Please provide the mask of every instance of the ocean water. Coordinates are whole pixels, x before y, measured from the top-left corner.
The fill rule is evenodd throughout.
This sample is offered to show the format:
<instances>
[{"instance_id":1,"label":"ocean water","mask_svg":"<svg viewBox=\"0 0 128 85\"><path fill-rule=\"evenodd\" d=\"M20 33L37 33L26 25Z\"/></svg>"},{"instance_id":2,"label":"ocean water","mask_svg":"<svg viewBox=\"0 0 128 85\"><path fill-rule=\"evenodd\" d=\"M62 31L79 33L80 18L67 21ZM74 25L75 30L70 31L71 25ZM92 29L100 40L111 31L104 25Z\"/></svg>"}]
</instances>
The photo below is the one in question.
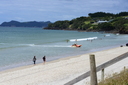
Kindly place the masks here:
<instances>
[{"instance_id":1,"label":"ocean water","mask_svg":"<svg viewBox=\"0 0 128 85\"><path fill-rule=\"evenodd\" d=\"M33 64L33 60L32 62L33 56L36 56L37 58L36 64L37 63L41 63L43 62L42 58L45 54L47 62L48 61L50 61L65 57L83 54L90 52L93 52L110 48L119 46L128 43L128 35L114 34L109 33L93 32L82 32L74 31L56 30L45 30L41 28L37 28L19 27L0 27L0 71L16 67L27 65L31 65ZM83 45L81 46L83 47L77 48L70 46L75 43Z\"/></svg>"}]
</instances>

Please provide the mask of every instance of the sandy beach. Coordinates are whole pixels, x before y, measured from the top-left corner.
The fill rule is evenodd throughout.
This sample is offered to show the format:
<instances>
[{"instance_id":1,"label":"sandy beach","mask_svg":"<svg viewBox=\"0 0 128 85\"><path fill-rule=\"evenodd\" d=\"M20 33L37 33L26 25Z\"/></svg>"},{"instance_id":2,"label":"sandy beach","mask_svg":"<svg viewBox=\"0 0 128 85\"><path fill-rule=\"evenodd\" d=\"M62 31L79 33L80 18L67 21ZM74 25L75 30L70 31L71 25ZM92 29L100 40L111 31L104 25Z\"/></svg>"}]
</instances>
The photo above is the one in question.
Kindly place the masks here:
<instances>
[{"instance_id":1,"label":"sandy beach","mask_svg":"<svg viewBox=\"0 0 128 85\"><path fill-rule=\"evenodd\" d=\"M128 52L128 47L124 46L123 47L119 47L110 49L97 52L90 53L77 56L73 56L56 60L55 61L47 62L44 65L43 63L34 65L25 66L16 68L3 71L0 72L0 85L63 85L69 81L86 72L90 70L90 66L89 57L90 54L94 54L96 59L96 66L98 66L118 56L127 52ZM112 65L112 66L106 68L105 71L105 75L108 75L109 73L118 72L124 68L124 66L128 68L128 58L126 58L117 63ZM87 82L89 82L89 78L87 78L76 84L77 85L87 85L86 81ZM100 74L98 71L98 80L101 78Z\"/></svg>"}]
</instances>

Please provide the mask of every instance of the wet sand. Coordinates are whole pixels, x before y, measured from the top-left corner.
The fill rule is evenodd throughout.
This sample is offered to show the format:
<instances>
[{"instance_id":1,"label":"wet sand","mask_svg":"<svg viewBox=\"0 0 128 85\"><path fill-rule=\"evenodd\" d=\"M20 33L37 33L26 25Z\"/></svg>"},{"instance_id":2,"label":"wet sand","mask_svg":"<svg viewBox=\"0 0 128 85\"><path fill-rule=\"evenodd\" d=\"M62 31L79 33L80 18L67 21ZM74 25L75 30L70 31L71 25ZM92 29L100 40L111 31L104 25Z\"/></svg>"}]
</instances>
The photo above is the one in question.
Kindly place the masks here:
<instances>
[{"instance_id":1,"label":"wet sand","mask_svg":"<svg viewBox=\"0 0 128 85\"><path fill-rule=\"evenodd\" d=\"M69 81L86 72L90 70L90 66L89 57L90 54L94 54L96 59L96 65L98 66L105 62L106 62L118 56L127 52L128 52L128 47L124 47L119 47L110 49L97 52L90 53L77 56L73 56L56 60L55 61L47 62L44 65L43 63L34 65L25 66L16 68L3 71L0 72L0 85L63 85ZM126 67L128 67L128 63L127 63L126 59L128 59L128 58L121 60L124 62L120 62L120 64L115 66L117 70L115 71L119 71L122 70L117 68L119 68L118 66L120 65L120 69L121 67L123 70L124 65ZM84 82L77 83L76 85L85 85L86 81L89 82L89 79L86 79L82 81ZM112 74L112 72L113 65L107 68L110 70L106 70L106 73L110 71ZM98 76L99 78L99 75Z\"/></svg>"}]
</instances>

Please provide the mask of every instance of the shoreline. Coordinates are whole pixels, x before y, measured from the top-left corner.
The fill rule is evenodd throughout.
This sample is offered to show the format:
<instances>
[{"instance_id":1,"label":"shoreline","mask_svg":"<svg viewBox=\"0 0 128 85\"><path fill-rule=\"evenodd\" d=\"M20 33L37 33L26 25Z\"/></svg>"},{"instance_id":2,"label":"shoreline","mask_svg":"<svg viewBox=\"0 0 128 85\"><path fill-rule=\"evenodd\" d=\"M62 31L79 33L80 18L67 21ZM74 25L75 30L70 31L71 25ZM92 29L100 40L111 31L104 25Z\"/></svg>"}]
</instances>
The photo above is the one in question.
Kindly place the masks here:
<instances>
[{"instance_id":1,"label":"shoreline","mask_svg":"<svg viewBox=\"0 0 128 85\"><path fill-rule=\"evenodd\" d=\"M57 59L63 58L64 57L80 55L87 53L94 52L94 51L105 50L102 48L106 47L105 48L109 46L111 49L111 46L116 45L118 47L123 44L127 42L127 35L123 35L105 34L107 33L103 34L98 32L85 32L83 33L71 31L72 32L66 31L45 31L40 29L36 30L36 28L29 29L23 28L19 30L16 30L18 29L12 27L10 31L10 28L2 29L0 30L4 30L10 32L8 33L13 35L10 36L8 35L5 37L12 37L15 39L10 42L9 40L8 43L0 43L1 44L1 48L4 48L0 50L1 55L1 59L0 70L1 71L14 68L21 67L19 66L33 65L32 59L34 55L35 57L36 55L37 59L36 63L42 63L42 58L45 54L47 58L47 61L51 61ZM70 38L67 40L71 40L76 38L79 39L84 39L85 37L85 41L84 40L79 42L78 40L78 44L80 44L83 46L80 48L74 48L70 46L76 42L66 42L67 38ZM86 42L86 39L93 38L91 37L96 37L98 38L92 41L92 42L87 40ZM16 33L16 35L20 35L17 33L21 31L21 34L18 38L18 36L14 36L13 33L14 30ZM54 36L50 36L48 35L49 38L44 39L46 38L43 36L47 36L48 32L49 33ZM32 32L37 33L37 36L31 35L34 33ZM23 36L29 36L24 38L20 37L21 35ZM2 42L6 42L4 38L3 38ZM30 35L33 39L29 39ZM42 39L39 38L39 36L42 36ZM23 42L21 42L21 39L23 39ZM63 36L58 36L58 35L62 35ZM57 36L57 38L53 37L56 36ZM25 33L24 35L24 31L26 31ZM78 33L78 35L75 34ZM106 37L103 36L106 35ZM29 33L26 33L27 32ZM52 34L53 33L55 34ZM109 42L111 43L108 43Z\"/></svg>"},{"instance_id":2,"label":"shoreline","mask_svg":"<svg viewBox=\"0 0 128 85\"><path fill-rule=\"evenodd\" d=\"M24 66L7 70L3 71L0 71L0 76L1 80L0 81L0 85L55 85L56 83L60 85L62 85L86 72L90 69L89 60L89 54L95 54L96 58L96 64L97 66L116 57L126 52L127 52L128 47L124 46L122 47L118 47L109 49L96 52L89 53L75 56L72 56L55 60L54 61L46 62L45 66L43 63L32 65Z\"/></svg>"},{"instance_id":3,"label":"shoreline","mask_svg":"<svg viewBox=\"0 0 128 85\"><path fill-rule=\"evenodd\" d=\"M102 51L114 48L119 47L119 45L114 45L116 46L112 46L101 48L89 50L85 52L81 52L77 54L73 54L69 55L67 54L63 56L61 54L61 57L56 56L58 57L57 58L47 61L47 63L50 62L54 62L54 61L63 59L73 56L79 56L84 54L88 54L94 52ZM34 64L33 63L32 61L27 62L29 63L26 62L15 64L10 65L1 67L0 69L0 73L2 71L4 71L17 68L30 66ZM41 64L43 62L37 62L37 64ZM125 46L124 43L123 46Z\"/></svg>"}]
</instances>

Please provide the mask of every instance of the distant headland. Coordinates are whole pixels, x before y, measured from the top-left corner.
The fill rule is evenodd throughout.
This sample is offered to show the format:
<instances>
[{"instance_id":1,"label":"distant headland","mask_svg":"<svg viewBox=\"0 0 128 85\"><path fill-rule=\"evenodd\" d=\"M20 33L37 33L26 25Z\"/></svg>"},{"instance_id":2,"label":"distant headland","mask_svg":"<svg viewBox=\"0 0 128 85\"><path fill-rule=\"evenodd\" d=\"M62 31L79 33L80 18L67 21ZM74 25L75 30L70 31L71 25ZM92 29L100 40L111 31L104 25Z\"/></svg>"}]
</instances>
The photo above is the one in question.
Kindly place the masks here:
<instances>
[{"instance_id":1,"label":"distant headland","mask_svg":"<svg viewBox=\"0 0 128 85\"><path fill-rule=\"evenodd\" d=\"M23 22L15 21L13 20L9 22L3 22L0 26L5 27L47 27L49 23L50 24L52 22L48 21L44 22L45 21L39 22L35 21Z\"/></svg>"},{"instance_id":2,"label":"distant headland","mask_svg":"<svg viewBox=\"0 0 128 85\"><path fill-rule=\"evenodd\" d=\"M59 30L71 30L86 31L96 31L100 32L98 31L106 32L117 33L124 34L128 34L128 12L121 12L117 14L109 13L101 12L98 12L94 13L90 13L89 12L88 17L82 16L71 20L57 21L53 23L51 23L46 27L43 29Z\"/></svg>"}]
</instances>

